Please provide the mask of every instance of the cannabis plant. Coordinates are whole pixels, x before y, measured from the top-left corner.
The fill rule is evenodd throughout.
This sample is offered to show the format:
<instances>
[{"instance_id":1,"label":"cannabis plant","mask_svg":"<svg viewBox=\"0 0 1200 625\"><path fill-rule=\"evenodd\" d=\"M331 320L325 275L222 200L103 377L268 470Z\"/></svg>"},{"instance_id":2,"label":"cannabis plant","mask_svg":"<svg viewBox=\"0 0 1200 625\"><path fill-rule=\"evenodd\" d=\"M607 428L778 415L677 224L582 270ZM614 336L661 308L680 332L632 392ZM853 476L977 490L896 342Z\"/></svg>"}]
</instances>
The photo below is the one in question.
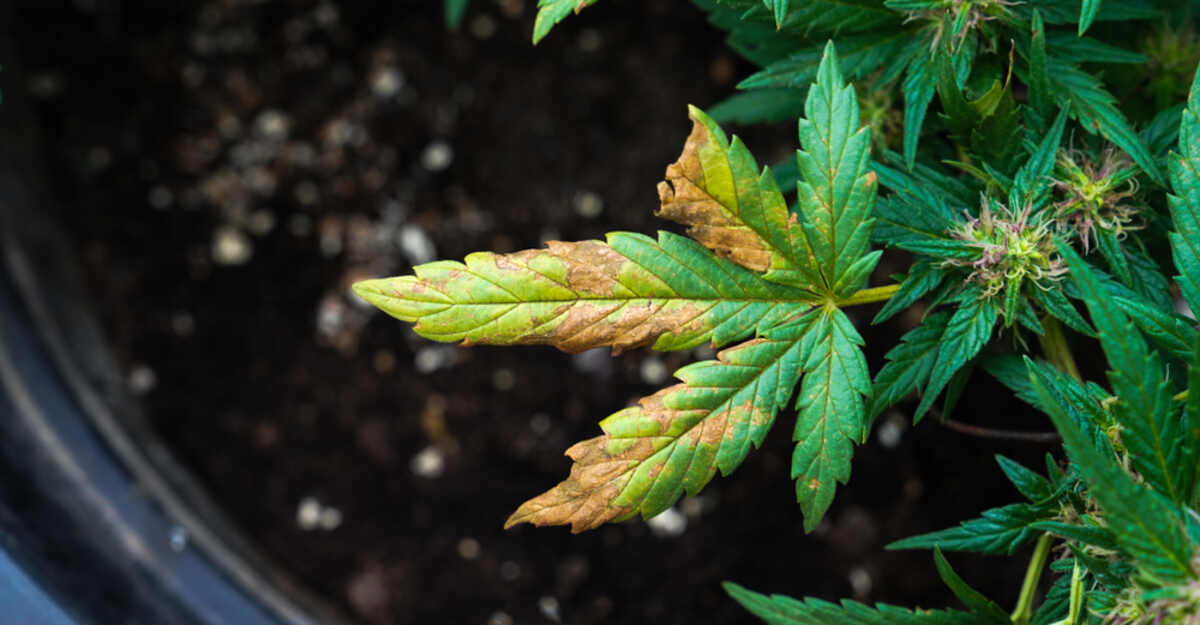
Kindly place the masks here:
<instances>
[{"instance_id":1,"label":"cannabis plant","mask_svg":"<svg viewBox=\"0 0 1200 625\"><path fill-rule=\"evenodd\" d=\"M1190 311L1200 311L1200 79L1188 80L1200 58L1189 7L1111 0L694 0L738 52L763 69L741 82L743 92L706 111L689 108L692 130L658 188L660 217L680 224L688 235L611 232L604 241L560 242L510 254L481 253L417 266L412 275L355 284L359 295L433 340L470 343L548 345L572 352L595 348L681 350L708 343L721 352L676 371L676 383L599 422L603 433L566 450L574 463L566 480L518 507L506 524L564 525L577 532L640 515L647 519L737 468L796 397L791 474L807 531L815 527L851 473L851 457L879 413L915 394L914 421L953 410L976 370L992 375L1049 419L1063 440L1066 460L1047 457L1044 475L1000 456L998 465L1026 500L990 510L960 526L892 543L894 549L933 549L936 571L967 609L926 610L768 597L728 583L729 594L769 623L1039 623L1200 623L1200 492L1200 338ZM1015 610L1005 611L954 573L943 551L1009 555L1031 544L1034 550ZM874 324L915 306L920 322L898 341L872 376L846 307L883 302ZM798 119L799 151L776 168L760 167L745 145L718 125ZM597 0L540 0L534 42L562 20ZM1107 358L1107 386L1085 377L1072 352L1096 344ZM909 268L891 282L872 275L885 248ZM447 0L447 20L459 21L466 2ZM1039 581L1048 567L1056 579L1039 602Z\"/></svg>"}]
</instances>

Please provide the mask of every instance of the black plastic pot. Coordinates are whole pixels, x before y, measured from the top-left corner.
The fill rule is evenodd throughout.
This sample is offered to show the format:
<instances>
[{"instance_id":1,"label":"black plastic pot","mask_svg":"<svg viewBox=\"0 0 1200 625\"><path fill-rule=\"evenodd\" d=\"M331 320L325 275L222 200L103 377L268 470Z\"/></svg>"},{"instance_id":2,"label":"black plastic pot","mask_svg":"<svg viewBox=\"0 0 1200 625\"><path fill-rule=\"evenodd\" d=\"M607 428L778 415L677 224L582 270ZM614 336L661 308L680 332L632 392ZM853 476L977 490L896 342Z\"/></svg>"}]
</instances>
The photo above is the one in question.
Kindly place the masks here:
<instances>
[{"instance_id":1,"label":"black plastic pot","mask_svg":"<svg viewBox=\"0 0 1200 625\"><path fill-rule=\"evenodd\" d=\"M153 434L128 394L84 294L74 252L58 234L54 216L68 214L51 205L21 91L20 62L11 55L9 11L0 7L0 94L0 353L0 622L49 625L90 623L292 625L346 622L274 569L226 521Z\"/></svg>"}]
</instances>

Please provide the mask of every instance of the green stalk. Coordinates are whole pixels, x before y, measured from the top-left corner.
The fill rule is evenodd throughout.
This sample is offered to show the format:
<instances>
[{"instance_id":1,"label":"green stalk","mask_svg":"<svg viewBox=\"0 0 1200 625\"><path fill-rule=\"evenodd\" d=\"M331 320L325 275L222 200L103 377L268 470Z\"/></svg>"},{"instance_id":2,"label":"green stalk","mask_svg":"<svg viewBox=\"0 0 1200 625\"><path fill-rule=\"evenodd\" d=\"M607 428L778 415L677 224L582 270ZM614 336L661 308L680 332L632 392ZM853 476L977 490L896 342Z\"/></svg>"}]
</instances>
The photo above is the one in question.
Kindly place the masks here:
<instances>
[{"instance_id":1,"label":"green stalk","mask_svg":"<svg viewBox=\"0 0 1200 625\"><path fill-rule=\"evenodd\" d=\"M1083 611L1083 605L1084 593L1082 567L1076 562L1073 568L1069 600L1069 611L1067 617L1061 620L1050 625L1076 625Z\"/></svg>"},{"instance_id":2,"label":"green stalk","mask_svg":"<svg viewBox=\"0 0 1200 625\"><path fill-rule=\"evenodd\" d=\"M1077 381L1082 381L1077 365L1068 345L1060 323L1054 317L1047 316L1042 321L1044 332L1039 338L1042 348L1047 360L1058 369L1069 374Z\"/></svg>"},{"instance_id":3,"label":"green stalk","mask_svg":"<svg viewBox=\"0 0 1200 625\"><path fill-rule=\"evenodd\" d=\"M900 286L900 283L895 284L859 290L850 296L835 303L840 307L873 303L889 300L896 293Z\"/></svg>"},{"instance_id":4,"label":"green stalk","mask_svg":"<svg viewBox=\"0 0 1200 625\"><path fill-rule=\"evenodd\" d=\"M1034 596L1049 553L1052 537L1050 533L1045 533L1039 539L1035 547L1033 555L1027 569L1016 607L1011 616L1012 624L1017 625L1029 625L1032 617Z\"/></svg>"}]
</instances>

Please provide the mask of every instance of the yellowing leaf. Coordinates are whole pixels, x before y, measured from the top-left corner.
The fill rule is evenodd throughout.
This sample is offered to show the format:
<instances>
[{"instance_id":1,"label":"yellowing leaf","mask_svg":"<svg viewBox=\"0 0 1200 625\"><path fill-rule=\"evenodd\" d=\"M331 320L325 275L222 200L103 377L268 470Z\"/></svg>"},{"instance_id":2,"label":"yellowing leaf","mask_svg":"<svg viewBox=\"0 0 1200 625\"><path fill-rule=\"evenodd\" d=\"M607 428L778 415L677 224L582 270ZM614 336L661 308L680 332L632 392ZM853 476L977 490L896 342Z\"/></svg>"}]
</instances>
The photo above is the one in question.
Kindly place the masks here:
<instances>
[{"instance_id":1,"label":"yellowing leaf","mask_svg":"<svg viewBox=\"0 0 1200 625\"><path fill-rule=\"evenodd\" d=\"M720 346L804 312L810 307L811 293L761 280L757 275L727 261L712 256L695 243L677 235L662 233L658 241L632 233L611 233L607 241L549 242L546 248L503 254L483 252L467 255L465 262L439 261L415 267L415 275L367 281L354 285L358 294L398 319L417 323L414 330L429 339L469 343L550 345L574 353L599 346L610 346L616 351L652 344L659 350L685 349L710 341Z\"/></svg>"},{"instance_id":2,"label":"yellowing leaf","mask_svg":"<svg viewBox=\"0 0 1200 625\"><path fill-rule=\"evenodd\" d=\"M575 461L568 478L547 492L521 505L506 522L506 527L525 522L540 526L570 524L575 533L612 521L625 519L639 513L646 519L665 510L685 492L693 496L719 471L727 475L741 463L753 445L760 445L773 422L777 409L785 404L799 376L802 357L798 336L805 322L789 324L773 338L758 338L720 352L716 360L694 363L675 373L683 382L642 399L638 405L620 411L600 422L604 435L575 444L565 453Z\"/></svg>"},{"instance_id":3,"label":"yellowing leaf","mask_svg":"<svg viewBox=\"0 0 1200 625\"><path fill-rule=\"evenodd\" d=\"M709 249L743 266L760 272L767 271L772 265L788 267L795 265L792 238L804 243L803 234L796 223L790 220L787 205L769 169L760 170L752 155L737 136L730 141L720 127L698 108L689 106L689 114L695 125L678 160L667 168L666 179L658 188L661 204L659 216L688 226L688 234ZM803 263L807 280L791 280L796 286L812 286L821 275L811 259Z\"/></svg>"}]
</instances>

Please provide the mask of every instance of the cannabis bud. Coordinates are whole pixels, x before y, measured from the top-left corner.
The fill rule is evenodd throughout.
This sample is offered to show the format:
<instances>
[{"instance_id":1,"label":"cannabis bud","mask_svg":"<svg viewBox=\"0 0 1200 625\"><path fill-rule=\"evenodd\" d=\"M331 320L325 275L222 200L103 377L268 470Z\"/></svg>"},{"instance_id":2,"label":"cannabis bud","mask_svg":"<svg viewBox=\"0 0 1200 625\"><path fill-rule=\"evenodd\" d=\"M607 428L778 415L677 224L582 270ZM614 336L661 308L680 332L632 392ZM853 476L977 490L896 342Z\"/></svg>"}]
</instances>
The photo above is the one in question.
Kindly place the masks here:
<instances>
[{"instance_id":1,"label":"cannabis bud","mask_svg":"<svg viewBox=\"0 0 1200 625\"><path fill-rule=\"evenodd\" d=\"M1110 146L1104 150L1098 163L1081 150L1066 150L1059 152L1056 161L1055 189L1063 193L1064 199L1054 204L1055 221L1062 232L1077 234L1085 252L1089 251L1091 243L1099 236L1099 231L1109 232L1122 238L1126 230L1133 229L1132 220L1137 211L1136 207L1123 202L1136 194L1137 186L1133 176L1137 170L1123 153Z\"/></svg>"},{"instance_id":2,"label":"cannabis bud","mask_svg":"<svg viewBox=\"0 0 1200 625\"><path fill-rule=\"evenodd\" d=\"M1014 210L989 198L983 197L978 217L967 215L968 219L950 232L952 237L966 244L971 253L945 259L944 265L967 267L971 272L969 280L982 286L982 297L994 297L1003 293L1005 304L1003 308L1007 322L1012 323L1016 300L1024 283L1030 283L1041 288L1048 288L1047 283L1061 278L1067 271L1055 248L1053 222L1041 220L1028 205L1019 210Z\"/></svg>"}]
</instances>

